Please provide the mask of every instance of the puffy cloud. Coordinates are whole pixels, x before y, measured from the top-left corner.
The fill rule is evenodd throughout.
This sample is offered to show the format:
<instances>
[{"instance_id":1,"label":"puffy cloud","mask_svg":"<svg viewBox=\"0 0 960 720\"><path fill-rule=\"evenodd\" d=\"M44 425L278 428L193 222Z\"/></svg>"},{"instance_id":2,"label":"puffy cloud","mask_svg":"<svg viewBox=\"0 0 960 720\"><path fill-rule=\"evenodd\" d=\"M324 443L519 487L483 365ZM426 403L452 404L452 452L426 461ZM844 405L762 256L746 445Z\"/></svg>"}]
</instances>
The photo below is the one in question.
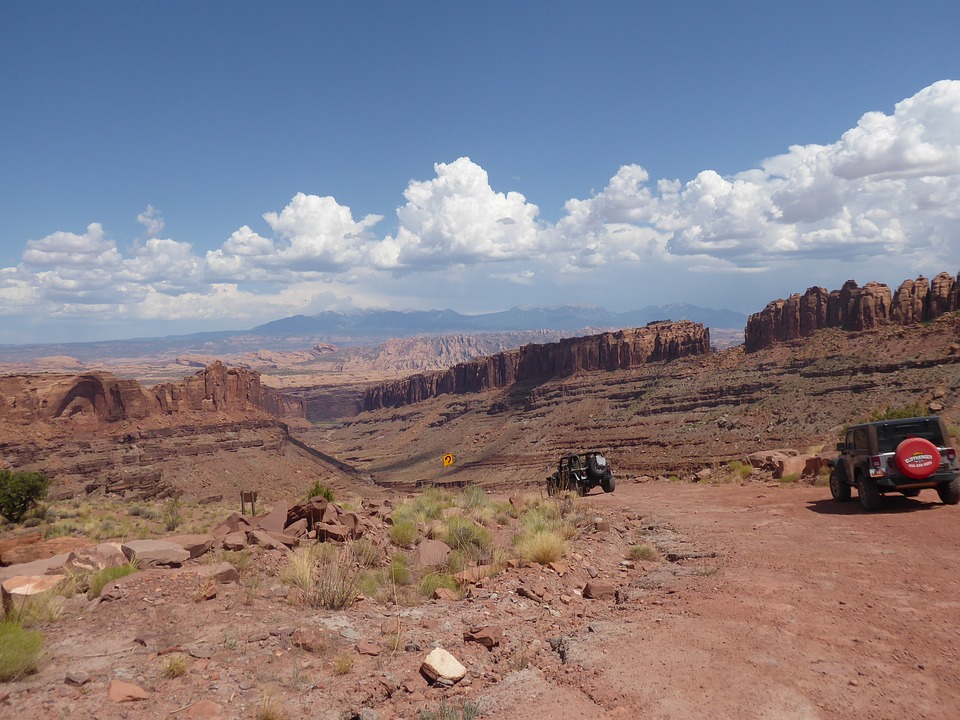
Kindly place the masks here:
<instances>
[{"instance_id":1,"label":"puffy cloud","mask_svg":"<svg viewBox=\"0 0 960 720\"><path fill-rule=\"evenodd\" d=\"M539 209L518 192L501 193L492 190L486 171L465 156L449 164L439 163L434 166L437 178L427 181L411 181L404 193L407 203L397 210L399 228L395 237L388 237L370 249L370 258L376 267L394 269L417 269L462 263L467 264L535 257L541 255L540 234L536 219Z\"/></svg>"},{"instance_id":2,"label":"puffy cloud","mask_svg":"<svg viewBox=\"0 0 960 720\"><path fill-rule=\"evenodd\" d=\"M114 242L106 239L102 226L98 223L91 223L82 235L61 231L55 232L39 240L28 241L22 259L26 266L39 268L65 266L100 268L114 267L120 264L122 257L118 251Z\"/></svg>"},{"instance_id":3,"label":"puffy cloud","mask_svg":"<svg viewBox=\"0 0 960 720\"><path fill-rule=\"evenodd\" d=\"M145 226L148 237L155 237L159 235L165 226L164 220L160 212L153 207L152 205L148 204L145 210L141 213L137 215L137 221Z\"/></svg>"}]
</instances>

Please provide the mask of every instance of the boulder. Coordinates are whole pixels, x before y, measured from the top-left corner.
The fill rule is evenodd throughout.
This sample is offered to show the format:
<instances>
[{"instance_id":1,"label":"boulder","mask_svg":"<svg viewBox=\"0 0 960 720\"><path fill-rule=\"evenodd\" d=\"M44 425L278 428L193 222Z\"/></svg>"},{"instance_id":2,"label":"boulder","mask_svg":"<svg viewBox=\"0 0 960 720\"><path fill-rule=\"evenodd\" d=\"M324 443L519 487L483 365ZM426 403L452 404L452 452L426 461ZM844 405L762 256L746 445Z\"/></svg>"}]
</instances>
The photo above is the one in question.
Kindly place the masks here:
<instances>
[{"instance_id":1,"label":"boulder","mask_svg":"<svg viewBox=\"0 0 960 720\"><path fill-rule=\"evenodd\" d=\"M203 565L197 568L196 572L199 577L212 579L219 583L223 584L235 582L239 582L240 577L236 568L228 562L221 562L209 565Z\"/></svg>"},{"instance_id":2,"label":"boulder","mask_svg":"<svg viewBox=\"0 0 960 720\"><path fill-rule=\"evenodd\" d=\"M428 654L421 664L420 671L430 682L444 681L455 683L462 679L466 673L466 668L451 654L441 647L437 647Z\"/></svg>"},{"instance_id":3,"label":"boulder","mask_svg":"<svg viewBox=\"0 0 960 720\"><path fill-rule=\"evenodd\" d=\"M66 564L70 557L70 553L63 553L53 557L26 563L13 565L6 567L0 568L0 580L3 580L20 575L27 576L51 574L58 574L63 566Z\"/></svg>"},{"instance_id":4,"label":"boulder","mask_svg":"<svg viewBox=\"0 0 960 720\"><path fill-rule=\"evenodd\" d=\"M108 687L108 699L117 703L133 701L145 700L149 698L149 693L138 685L116 679L111 681Z\"/></svg>"},{"instance_id":5,"label":"boulder","mask_svg":"<svg viewBox=\"0 0 960 720\"><path fill-rule=\"evenodd\" d=\"M268 513L257 518L256 527L263 531L279 533L283 531L286 524L289 507L287 502L281 501L274 505L273 509Z\"/></svg>"},{"instance_id":6,"label":"boulder","mask_svg":"<svg viewBox=\"0 0 960 720\"><path fill-rule=\"evenodd\" d=\"M28 576L17 576L9 578L0 583L0 596L2 596L2 604L5 613L9 614L14 612L26 603L30 597L53 590L59 584L66 579L66 575L58 574L56 575Z\"/></svg>"},{"instance_id":7,"label":"boulder","mask_svg":"<svg viewBox=\"0 0 960 720\"><path fill-rule=\"evenodd\" d=\"M222 539L222 546L225 550L236 551L244 549L248 544L246 531L237 531L235 532L231 532Z\"/></svg>"},{"instance_id":8,"label":"boulder","mask_svg":"<svg viewBox=\"0 0 960 720\"><path fill-rule=\"evenodd\" d=\"M276 539L268 533L262 530L251 530L246 533L248 543L252 545L258 545L271 550L287 550L287 547L280 541Z\"/></svg>"},{"instance_id":9,"label":"boulder","mask_svg":"<svg viewBox=\"0 0 960 720\"><path fill-rule=\"evenodd\" d=\"M464 641L469 642L476 642L491 650L501 644L503 633L501 626L485 626L471 629L464 633Z\"/></svg>"},{"instance_id":10,"label":"boulder","mask_svg":"<svg viewBox=\"0 0 960 720\"><path fill-rule=\"evenodd\" d=\"M165 538L166 541L177 544L189 553L191 559L199 557L209 551L213 545L214 541L214 536L210 534L188 534L169 537Z\"/></svg>"},{"instance_id":11,"label":"boulder","mask_svg":"<svg viewBox=\"0 0 960 720\"><path fill-rule=\"evenodd\" d=\"M594 580L587 583L582 590L583 597L589 599L598 599L611 598L615 597L616 590L615 586L608 582Z\"/></svg>"},{"instance_id":12,"label":"boulder","mask_svg":"<svg viewBox=\"0 0 960 720\"><path fill-rule=\"evenodd\" d=\"M439 540L425 539L419 543L413 558L414 566L418 568L433 567L440 567L446 565L448 559L452 551L450 547L445 543Z\"/></svg>"},{"instance_id":13,"label":"boulder","mask_svg":"<svg viewBox=\"0 0 960 720\"><path fill-rule=\"evenodd\" d=\"M70 553L67 560L62 567L66 570L72 572L95 572L110 567L120 567L128 562L127 557L123 552L119 543L102 543L96 546L85 548Z\"/></svg>"},{"instance_id":14,"label":"boulder","mask_svg":"<svg viewBox=\"0 0 960 720\"><path fill-rule=\"evenodd\" d=\"M190 553L177 544L163 540L131 540L122 545L123 552L129 561L139 563L141 567L178 567L190 558Z\"/></svg>"},{"instance_id":15,"label":"boulder","mask_svg":"<svg viewBox=\"0 0 960 720\"><path fill-rule=\"evenodd\" d=\"M2 563L2 558L5 553L17 547L38 543L42 540L42 536L38 531L4 539L0 539L0 563Z\"/></svg>"},{"instance_id":16,"label":"boulder","mask_svg":"<svg viewBox=\"0 0 960 720\"><path fill-rule=\"evenodd\" d=\"M91 545L88 539L68 536L54 538L20 545L7 550L0 558L0 562L4 565L12 565L29 563L38 560L42 560L73 551Z\"/></svg>"}]
</instances>

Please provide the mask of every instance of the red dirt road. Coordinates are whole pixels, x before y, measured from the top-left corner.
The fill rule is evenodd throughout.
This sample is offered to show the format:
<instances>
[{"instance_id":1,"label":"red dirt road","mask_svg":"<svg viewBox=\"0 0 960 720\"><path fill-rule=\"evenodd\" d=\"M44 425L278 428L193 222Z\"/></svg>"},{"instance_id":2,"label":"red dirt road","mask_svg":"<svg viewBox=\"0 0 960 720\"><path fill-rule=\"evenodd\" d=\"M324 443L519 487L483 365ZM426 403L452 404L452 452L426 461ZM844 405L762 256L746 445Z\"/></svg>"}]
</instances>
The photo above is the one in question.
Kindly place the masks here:
<instances>
[{"instance_id":1,"label":"red dirt road","mask_svg":"<svg viewBox=\"0 0 960 720\"><path fill-rule=\"evenodd\" d=\"M855 500L843 505L832 502L827 488L705 485L623 484L613 495L590 495L589 505L643 513L645 519L674 529L701 549L718 551L717 559L686 561L703 567L658 605L631 604L586 635L577 655L590 670L574 683L602 710L594 718L959 718L960 702L960 508L941 505L934 491L924 491L918 499L886 498L883 512L865 514ZM574 693L565 698L544 699L540 719L568 717L577 700Z\"/></svg>"}]
</instances>

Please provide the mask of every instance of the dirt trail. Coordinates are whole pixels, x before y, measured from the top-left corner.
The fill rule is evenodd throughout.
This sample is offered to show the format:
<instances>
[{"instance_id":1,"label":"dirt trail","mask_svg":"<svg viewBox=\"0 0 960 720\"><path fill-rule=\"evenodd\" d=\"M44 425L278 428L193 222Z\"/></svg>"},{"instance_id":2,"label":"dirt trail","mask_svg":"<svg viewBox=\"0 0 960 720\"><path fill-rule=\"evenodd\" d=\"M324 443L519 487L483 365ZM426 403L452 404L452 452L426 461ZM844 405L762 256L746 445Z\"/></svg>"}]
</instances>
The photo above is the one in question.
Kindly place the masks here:
<instances>
[{"instance_id":1,"label":"dirt trail","mask_svg":"<svg viewBox=\"0 0 960 720\"><path fill-rule=\"evenodd\" d=\"M647 520L675 529L703 549L718 551L716 560L686 561L702 564L695 582L680 586L660 604L629 603L578 644L578 659L591 670L577 681L580 690L615 718L958 718L960 707L960 509L941 505L931 490L916 499L888 498L883 513L864 514L856 501L841 506L831 501L825 488L648 484L620 486L614 495L591 495L587 501L598 508L618 505L626 511L642 512ZM544 708L541 719L566 717L562 708Z\"/></svg>"}]
</instances>

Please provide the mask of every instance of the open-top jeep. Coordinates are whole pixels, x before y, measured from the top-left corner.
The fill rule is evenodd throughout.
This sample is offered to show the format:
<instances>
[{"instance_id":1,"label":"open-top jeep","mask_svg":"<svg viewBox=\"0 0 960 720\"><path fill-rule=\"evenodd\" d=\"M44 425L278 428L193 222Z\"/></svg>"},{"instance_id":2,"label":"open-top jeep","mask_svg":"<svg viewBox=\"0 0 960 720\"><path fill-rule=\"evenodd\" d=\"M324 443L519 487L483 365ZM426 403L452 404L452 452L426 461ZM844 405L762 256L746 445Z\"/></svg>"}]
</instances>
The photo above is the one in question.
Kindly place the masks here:
<instances>
[{"instance_id":1,"label":"open-top jeep","mask_svg":"<svg viewBox=\"0 0 960 720\"><path fill-rule=\"evenodd\" d=\"M832 469L830 477L830 490L835 501L843 502L851 499L851 486L856 486L860 503L867 512L879 509L881 494L897 492L909 497L916 496L921 489L935 488L944 504L960 503L960 467L945 424L938 416L888 420L855 425L847 429L844 442L836 444L839 456L828 463Z\"/></svg>"},{"instance_id":2,"label":"open-top jeep","mask_svg":"<svg viewBox=\"0 0 960 720\"><path fill-rule=\"evenodd\" d=\"M551 496L568 491L573 491L582 496L587 494L592 488L598 485L607 493L615 491L615 481L611 469L601 451L589 451L581 454L564 456L559 459L557 471L547 478L547 492Z\"/></svg>"}]
</instances>

